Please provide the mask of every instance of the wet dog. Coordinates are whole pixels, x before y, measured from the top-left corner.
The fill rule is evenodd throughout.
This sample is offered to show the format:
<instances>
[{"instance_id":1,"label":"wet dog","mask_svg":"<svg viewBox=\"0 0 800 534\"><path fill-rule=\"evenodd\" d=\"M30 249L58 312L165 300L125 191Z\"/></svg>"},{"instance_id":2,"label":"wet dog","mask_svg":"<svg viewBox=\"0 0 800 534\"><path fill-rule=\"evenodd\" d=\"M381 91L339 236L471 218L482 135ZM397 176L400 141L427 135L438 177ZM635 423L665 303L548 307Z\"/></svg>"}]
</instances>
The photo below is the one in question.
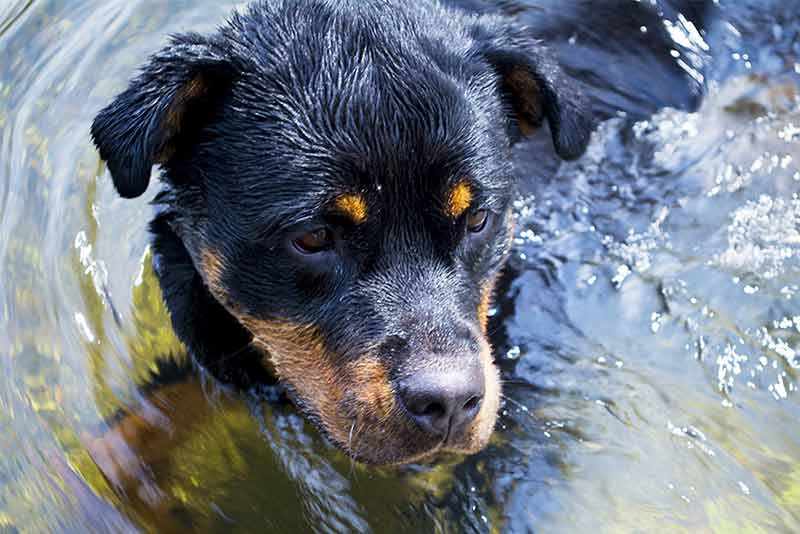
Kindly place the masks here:
<instances>
[{"instance_id":1,"label":"wet dog","mask_svg":"<svg viewBox=\"0 0 800 534\"><path fill-rule=\"evenodd\" d=\"M586 82L610 66L570 64L570 76L538 38L552 37L565 47L581 10L612 13L625 21L598 18L618 33L620 49L643 19L627 15L637 10L649 17L646 6L623 10L608 3L538 2L560 12L550 19L522 3L361 1L271 0L253 4L212 35L182 34L152 58L124 92L96 116L91 134L121 196L132 199L147 190L153 165L161 165L164 190L156 199L161 209L152 224L155 265L174 328L194 358L221 380L243 387L278 380L292 400L334 444L359 461L375 464L406 463L444 450L471 453L485 447L493 430L500 401L500 383L487 334L487 311L512 238L511 204L518 183L511 148L530 134L548 135L550 146L540 147L542 160L578 158L588 145L594 118L623 107L626 78L604 77L617 90L588 94ZM657 66L680 75L656 28L641 50ZM690 90L645 100L657 106ZM644 99L630 91L629 110Z\"/></svg>"}]
</instances>

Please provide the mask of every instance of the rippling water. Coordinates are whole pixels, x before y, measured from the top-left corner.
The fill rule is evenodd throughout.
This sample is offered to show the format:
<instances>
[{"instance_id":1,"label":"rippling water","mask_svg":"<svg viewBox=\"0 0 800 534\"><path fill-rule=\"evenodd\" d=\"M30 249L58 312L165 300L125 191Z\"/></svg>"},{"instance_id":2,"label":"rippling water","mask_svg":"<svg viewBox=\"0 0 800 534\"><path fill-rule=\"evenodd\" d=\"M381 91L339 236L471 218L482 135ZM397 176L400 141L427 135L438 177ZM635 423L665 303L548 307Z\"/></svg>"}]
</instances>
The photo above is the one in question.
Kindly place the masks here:
<instances>
[{"instance_id":1,"label":"rippling water","mask_svg":"<svg viewBox=\"0 0 800 534\"><path fill-rule=\"evenodd\" d=\"M142 58L162 45L168 32L212 30L238 1L6 0L0 13L0 531L185 530L386 531L405 530L547 532L711 531L800 532L800 37L800 2L721 1L713 26L702 36L670 21L676 48L707 94L696 113L666 108L644 122L621 116L603 122L586 155L545 179L529 180L516 205L519 230L508 288L496 307L499 357L505 370L505 401L496 438L483 454L401 469L365 469L333 452L290 407L238 396L207 381L200 385L207 394L191 412L164 424L175 451L147 467L137 492L122 492L102 476L88 450L110 416L138 399L137 384L146 380L158 354L184 354L171 331L149 261L146 224L152 213L147 199L121 201L87 136L91 117L124 85ZM534 154L519 148L520 169L535 169Z\"/></svg>"}]
</instances>

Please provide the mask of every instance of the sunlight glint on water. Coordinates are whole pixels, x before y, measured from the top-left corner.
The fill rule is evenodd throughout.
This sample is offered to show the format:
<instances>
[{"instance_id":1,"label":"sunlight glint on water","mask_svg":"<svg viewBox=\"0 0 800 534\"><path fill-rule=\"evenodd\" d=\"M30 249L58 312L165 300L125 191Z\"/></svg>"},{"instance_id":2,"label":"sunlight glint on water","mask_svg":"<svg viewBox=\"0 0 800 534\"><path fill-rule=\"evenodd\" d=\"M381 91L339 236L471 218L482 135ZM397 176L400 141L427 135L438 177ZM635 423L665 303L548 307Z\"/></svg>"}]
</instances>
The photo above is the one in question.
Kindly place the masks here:
<instances>
[{"instance_id":1,"label":"sunlight glint on water","mask_svg":"<svg viewBox=\"0 0 800 534\"><path fill-rule=\"evenodd\" d=\"M209 383L209 417L183 443L168 465L151 466L156 486L183 504L174 524L160 524L155 509L114 493L87 453L87 444L111 415L137 397L135 384L147 378L156 354L180 354L154 279L147 244L148 199L119 200L87 134L91 116L119 90L148 53L154 52L171 32L210 30L240 1L9 1L0 12L0 266L0 532L159 529L176 531L187 516L200 530L365 531L411 530L544 532L627 531L800 531L800 84L800 6L797 2L719 1L721 18L703 34L686 19L665 21L684 70L705 84L708 94L696 114L666 109L644 122L618 117L601 124L585 157L561 167L554 179L529 183L515 205L518 222L511 288L492 311L505 319L504 344L496 348L505 369L505 397L497 435L487 451L460 462L459 457L401 470L367 470L331 450L292 408L232 396ZM535 156L519 147L520 169L536 168Z\"/></svg>"}]
</instances>

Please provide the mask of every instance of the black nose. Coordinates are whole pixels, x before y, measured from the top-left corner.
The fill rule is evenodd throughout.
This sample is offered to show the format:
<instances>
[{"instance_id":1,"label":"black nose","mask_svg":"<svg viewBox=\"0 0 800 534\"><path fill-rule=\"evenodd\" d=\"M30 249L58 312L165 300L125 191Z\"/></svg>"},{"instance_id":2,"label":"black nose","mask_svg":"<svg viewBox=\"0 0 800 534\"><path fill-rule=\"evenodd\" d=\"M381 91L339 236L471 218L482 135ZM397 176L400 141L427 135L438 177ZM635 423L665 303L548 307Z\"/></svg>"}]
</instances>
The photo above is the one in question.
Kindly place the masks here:
<instances>
[{"instance_id":1,"label":"black nose","mask_svg":"<svg viewBox=\"0 0 800 534\"><path fill-rule=\"evenodd\" d=\"M427 432L436 436L457 435L472 421L479 412L484 393L484 379L480 363L474 365L452 364L418 371L401 385L401 399L412 420Z\"/></svg>"}]
</instances>

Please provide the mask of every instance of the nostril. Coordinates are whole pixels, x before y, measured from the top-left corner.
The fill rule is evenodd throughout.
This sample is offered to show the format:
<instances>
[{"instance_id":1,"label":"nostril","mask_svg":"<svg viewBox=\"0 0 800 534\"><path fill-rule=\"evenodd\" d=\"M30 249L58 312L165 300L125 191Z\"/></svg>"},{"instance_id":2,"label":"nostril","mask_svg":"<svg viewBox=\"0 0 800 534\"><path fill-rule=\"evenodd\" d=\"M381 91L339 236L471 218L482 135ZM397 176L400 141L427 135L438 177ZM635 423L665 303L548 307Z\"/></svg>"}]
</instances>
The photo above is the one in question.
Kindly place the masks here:
<instances>
[{"instance_id":1,"label":"nostril","mask_svg":"<svg viewBox=\"0 0 800 534\"><path fill-rule=\"evenodd\" d=\"M399 384L399 397L410 420L429 435L438 437L451 435L460 436L479 413L484 394L483 373L480 365L452 365L418 369Z\"/></svg>"},{"instance_id":2,"label":"nostril","mask_svg":"<svg viewBox=\"0 0 800 534\"><path fill-rule=\"evenodd\" d=\"M467 413L475 411L478 409L482 400L482 396L476 395L467 400L467 402L463 405L462 410Z\"/></svg>"},{"instance_id":3,"label":"nostril","mask_svg":"<svg viewBox=\"0 0 800 534\"><path fill-rule=\"evenodd\" d=\"M444 435L448 430L452 414L451 403L448 403L448 399L442 395L426 390L412 390L405 395L404 402L406 409L413 420L424 429L428 432L437 435Z\"/></svg>"},{"instance_id":4,"label":"nostril","mask_svg":"<svg viewBox=\"0 0 800 534\"><path fill-rule=\"evenodd\" d=\"M421 409L414 409L413 406L410 410L413 414L419 416L435 418L444 417L447 411L444 405L440 403L436 402L431 402L422 406Z\"/></svg>"}]
</instances>

